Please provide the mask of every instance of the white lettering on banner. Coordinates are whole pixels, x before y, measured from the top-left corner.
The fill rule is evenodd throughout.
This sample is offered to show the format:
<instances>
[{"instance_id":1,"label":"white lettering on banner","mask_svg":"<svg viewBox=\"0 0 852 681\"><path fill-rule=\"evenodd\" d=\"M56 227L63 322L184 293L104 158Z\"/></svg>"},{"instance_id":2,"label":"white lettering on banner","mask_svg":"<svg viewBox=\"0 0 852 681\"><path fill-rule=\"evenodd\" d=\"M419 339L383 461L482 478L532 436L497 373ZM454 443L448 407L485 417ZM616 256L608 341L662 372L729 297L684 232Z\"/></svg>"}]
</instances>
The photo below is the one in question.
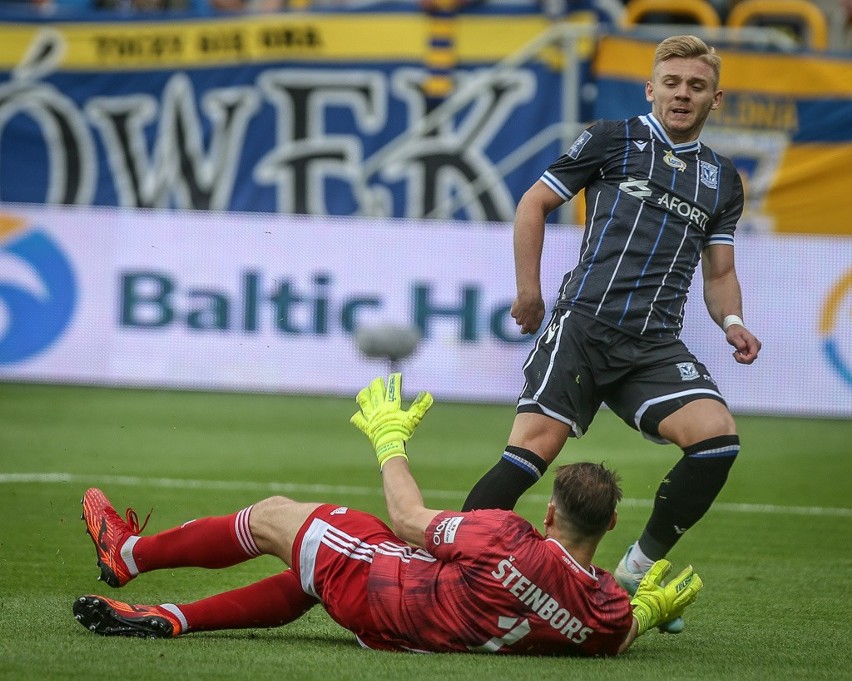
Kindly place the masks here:
<instances>
[{"instance_id":1,"label":"white lettering on banner","mask_svg":"<svg viewBox=\"0 0 852 681\"><path fill-rule=\"evenodd\" d=\"M324 72L296 69L284 69L263 72L257 84L276 110L276 145L258 162L253 174L260 183L275 186L277 196L277 210L288 213L323 215L328 212L324 189L324 179L332 177L343 180L349 185L358 205L374 203L369 197L370 191L360 169L363 161L362 134L376 134L386 124L387 88L383 75L373 72L352 70ZM326 133L323 113L333 106L344 107L352 113L358 126L357 134L331 134Z\"/></svg>"},{"instance_id":2,"label":"white lettering on banner","mask_svg":"<svg viewBox=\"0 0 852 681\"><path fill-rule=\"evenodd\" d=\"M425 129L416 135L407 136L388 152L379 152L377 159L369 159L363 171L368 178L377 174L392 184L404 179L409 188L406 201L405 217L452 218L452 211L448 211L454 195L464 195L470 220L488 221L490 216L503 216L499 220L511 220L514 213L514 200L503 178L484 151L501 132L518 106L532 99L536 93L536 81L530 73L519 70L505 73L500 77L481 86L465 117L444 122L433 131ZM418 130L421 119L428 113L422 94L422 74L420 70L403 68L395 71L392 78L393 92L406 102L409 117L408 130ZM463 87L467 81L482 77L477 74L466 74L459 72L459 87ZM474 191L474 183L484 188Z\"/></svg>"},{"instance_id":3,"label":"white lettering on banner","mask_svg":"<svg viewBox=\"0 0 852 681\"><path fill-rule=\"evenodd\" d=\"M0 329L0 344L10 329L42 325L45 341L35 353L32 332L15 354L8 344L0 346L0 379L221 390L290 392L352 396L376 373L376 359L362 355L353 337L354 328L391 324L416 326L422 335L416 350L401 364L410 384L428 388L437 399L513 403L522 387L522 368L535 337L521 336L508 311L514 292L511 224L464 225L451 222L310 218L267 215L49 207L5 203L3 214L20 217L19 230L0 239L0 303L13 318ZM764 352L747 368L734 362L723 334L705 311L701 276L693 280L682 339L715 380L732 411L745 413L852 418L852 272L852 239L737 234L737 268L748 310L748 327L764 342ZM542 266L542 291L557 292L565 271L581 248L582 229L547 230ZM3 291L19 291L36 302L43 288L74 294L74 304L46 306L55 311L38 316L5 303ZM789 287L790 264L814 274L801 287ZM44 249L27 257L17 245L39 241ZM795 367L783 358L797 356Z\"/></svg>"},{"instance_id":4,"label":"white lettering on banner","mask_svg":"<svg viewBox=\"0 0 852 681\"><path fill-rule=\"evenodd\" d=\"M0 84L0 133L9 127L19 114L28 114L35 122L47 142L46 147L49 171L44 198L45 203L68 204L90 204L93 200L96 184L97 165L94 140L83 116L71 99L52 86L26 78ZM3 187L6 198L10 193L8 187ZM38 68L33 66L34 72L38 73ZM35 164L32 158L29 162Z\"/></svg>"},{"instance_id":5,"label":"white lettering on banner","mask_svg":"<svg viewBox=\"0 0 852 681\"><path fill-rule=\"evenodd\" d=\"M511 556L500 561L495 569L491 574L504 587L521 602L530 607L532 611L571 641L578 644L583 642L595 630L584 624L581 620L574 616L554 598L535 584L518 569L514 565L515 558Z\"/></svg>"},{"instance_id":6,"label":"white lettering on banner","mask_svg":"<svg viewBox=\"0 0 852 681\"><path fill-rule=\"evenodd\" d=\"M45 202L64 204L114 203L124 207L228 210L238 205L245 209L316 215L345 214L410 217L461 217L484 221L509 221L514 214L514 198L489 150L521 105L535 100L538 81L534 73L521 69L490 79L451 116L430 128L420 125L428 109L422 85L428 71L400 66L388 72L357 69L268 68L260 71L253 83L223 67L221 80L237 85L204 89L205 82L184 72L173 73L161 87L157 76L142 73L131 76L127 86L146 89L121 95L95 93L89 97L87 87L68 88L81 102L40 81L58 67L57 61L45 57L20 67L17 79L0 85L0 128L8 127L7 139L16 140L21 112L35 117L48 153L48 167L32 166L45 177ZM210 33L204 43L212 51L240 52L239 34ZM95 46L106 55L113 49L170 50L181 42L122 46L110 39ZM397 138L391 129L400 125L400 116L390 117L391 93L404 103L406 119ZM31 191L14 185L17 178L12 174L3 198L22 201L17 195ZM460 84L482 76L473 71L456 75ZM102 161L94 139L97 134L104 148ZM274 128L266 127L271 108Z\"/></svg>"},{"instance_id":7,"label":"white lettering on banner","mask_svg":"<svg viewBox=\"0 0 852 681\"><path fill-rule=\"evenodd\" d=\"M85 110L92 123L98 128L107 148L119 204L125 206L166 208L174 205L184 208L224 210L230 206L237 166L249 121L260 105L260 98L252 87L234 87L211 90L203 97L201 105L212 125L211 141L206 155L201 138L201 123L196 112L195 96L191 81L185 74L178 73L171 77L163 92L162 105L159 109L155 97L141 94L117 97L96 97L89 100ZM159 121L158 134L154 148L149 158L144 132L154 121Z\"/></svg>"}]
</instances>

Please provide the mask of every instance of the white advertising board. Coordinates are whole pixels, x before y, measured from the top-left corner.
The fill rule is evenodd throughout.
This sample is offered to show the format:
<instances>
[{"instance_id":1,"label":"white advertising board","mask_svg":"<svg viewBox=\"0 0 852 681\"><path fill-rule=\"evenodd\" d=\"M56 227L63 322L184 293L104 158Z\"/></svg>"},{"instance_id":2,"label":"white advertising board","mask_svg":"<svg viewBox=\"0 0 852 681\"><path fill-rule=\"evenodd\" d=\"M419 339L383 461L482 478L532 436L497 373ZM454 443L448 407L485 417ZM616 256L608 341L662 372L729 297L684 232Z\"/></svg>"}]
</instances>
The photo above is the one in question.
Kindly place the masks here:
<instances>
[{"instance_id":1,"label":"white advertising board","mask_svg":"<svg viewBox=\"0 0 852 681\"><path fill-rule=\"evenodd\" d=\"M7 205L0 207L0 380L241 391L264 391L352 396L370 379L389 370L389 362L364 356L354 341L355 330L385 324L419 327L423 338L414 354L400 363L410 390L429 389L440 400L513 402L522 384L521 368L533 340L519 335L509 313L514 290L511 225L288 217L279 215L140 211ZM691 293L683 339L713 373L734 412L852 417L852 239L742 235L737 240L737 266L743 286L747 324L765 344L759 360L748 368L735 363L721 331L706 317L698 274ZM542 267L546 297L554 297L564 272L576 262L581 233L576 227L550 228Z\"/></svg>"}]
</instances>

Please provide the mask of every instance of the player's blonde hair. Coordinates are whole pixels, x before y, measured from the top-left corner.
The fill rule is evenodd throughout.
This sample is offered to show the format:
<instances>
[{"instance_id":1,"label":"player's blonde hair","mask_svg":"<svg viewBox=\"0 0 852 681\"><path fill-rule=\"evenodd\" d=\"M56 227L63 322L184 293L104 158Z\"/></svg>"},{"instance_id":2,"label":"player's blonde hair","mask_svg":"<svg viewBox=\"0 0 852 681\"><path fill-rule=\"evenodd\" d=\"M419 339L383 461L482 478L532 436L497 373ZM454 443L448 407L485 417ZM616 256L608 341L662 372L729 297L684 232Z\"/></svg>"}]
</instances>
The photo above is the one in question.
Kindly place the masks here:
<instances>
[{"instance_id":1,"label":"player's blonde hair","mask_svg":"<svg viewBox=\"0 0 852 681\"><path fill-rule=\"evenodd\" d=\"M712 68L715 78L714 87L718 86L720 78L721 64L721 58L713 47L709 46L701 39L692 35L679 35L669 37L658 44L655 51L653 68L655 72L658 65L672 58L698 59Z\"/></svg>"}]
</instances>

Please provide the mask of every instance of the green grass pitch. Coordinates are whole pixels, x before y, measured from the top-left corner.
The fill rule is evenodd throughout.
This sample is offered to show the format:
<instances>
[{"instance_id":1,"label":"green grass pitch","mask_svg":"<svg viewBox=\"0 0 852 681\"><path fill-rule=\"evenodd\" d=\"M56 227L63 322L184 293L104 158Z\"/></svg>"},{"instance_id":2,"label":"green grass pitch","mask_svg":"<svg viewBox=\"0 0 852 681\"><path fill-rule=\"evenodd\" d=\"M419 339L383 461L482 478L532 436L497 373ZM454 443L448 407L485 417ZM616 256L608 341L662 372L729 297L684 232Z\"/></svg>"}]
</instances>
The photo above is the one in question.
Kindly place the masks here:
<instances>
[{"instance_id":1,"label":"green grass pitch","mask_svg":"<svg viewBox=\"0 0 852 681\"><path fill-rule=\"evenodd\" d=\"M750 680L848 678L852 667L852 502L852 422L739 416L743 450L715 507L669 555L676 569L691 561L706 583L700 599L687 613L687 629L679 637L652 633L639 640L625 657L610 659L563 659L381 653L363 650L318 607L289 627L265 630L199 633L168 642L98 637L86 632L70 615L75 595L104 592L131 602L185 602L261 579L281 568L278 561L267 556L221 571L183 569L145 574L118 592L97 581L94 552L80 519L80 496L88 486L101 486L120 511L132 505L142 517L154 508L146 533L162 530L199 516L229 513L271 494L350 505L386 517L376 463L363 436L348 424L355 399L179 392L0 384L0 679L163 681L171 679L262 680L358 679L383 680L509 679ZM470 486L501 454L514 412L511 406L437 403L410 446L412 466L430 507L459 508ZM657 483L679 456L677 449L650 444L607 412L600 413L587 437L569 443L560 459L606 461L622 473L625 495L616 529L604 539L595 562L610 571L644 524ZM517 510L540 527L551 480L548 475L523 498Z\"/></svg>"}]
</instances>

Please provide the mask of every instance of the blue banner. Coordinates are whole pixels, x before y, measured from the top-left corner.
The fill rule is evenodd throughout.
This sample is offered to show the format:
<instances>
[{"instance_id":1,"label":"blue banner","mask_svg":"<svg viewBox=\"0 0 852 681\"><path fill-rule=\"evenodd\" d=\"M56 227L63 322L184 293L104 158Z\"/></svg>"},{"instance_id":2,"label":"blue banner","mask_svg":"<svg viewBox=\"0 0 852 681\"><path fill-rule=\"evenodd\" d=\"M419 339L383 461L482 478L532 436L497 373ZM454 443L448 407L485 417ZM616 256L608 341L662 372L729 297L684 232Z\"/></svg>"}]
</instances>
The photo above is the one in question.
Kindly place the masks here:
<instances>
[{"instance_id":1,"label":"blue banner","mask_svg":"<svg viewBox=\"0 0 852 681\"><path fill-rule=\"evenodd\" d=\"M457 24L411 12L382 15L276 15L174 21L0 24L0 184L0 200L12 202L400 217L451 217L491 221L510 221L520 194L560 152L569 134L563 127L564 60L535 58L463 93L468 82L548 28L542 16L470 18ZM446 100L429 94L428 81L450 64L454 75L455 112L426 128L420 124ZM526 143L541 130L552 132L531 146ZM429 40L434 32L446 39Z\"/></svg>"},{"instance_id":2,"label":"blue banner","mask_svg":"<svg viewBox=\"0 0 852 681\"><path fill-rule=\"evenodd\" d=\"M600 117L622 118L649 110L642 91L653 57L654 43L620 35L601 35L595 13L581 10L556 23L537 13L469 12L444 17L413 10L364 13L289 13L219 17L168 15L82 21L33 19L0 22L0 201L178 209L509 222L522 194L590 121ZM839 214L852 208L847 189L852 183L852 59L810 53L774 54L742 49L723 49L724 106L709 121L704 141L737 161L749 195L742 231L852 232ZM518 57L525 46L565 24L586 30L585 37L565 38ZM553 220L581 223L581 199Z\"/></svg>"}]
</instances>

